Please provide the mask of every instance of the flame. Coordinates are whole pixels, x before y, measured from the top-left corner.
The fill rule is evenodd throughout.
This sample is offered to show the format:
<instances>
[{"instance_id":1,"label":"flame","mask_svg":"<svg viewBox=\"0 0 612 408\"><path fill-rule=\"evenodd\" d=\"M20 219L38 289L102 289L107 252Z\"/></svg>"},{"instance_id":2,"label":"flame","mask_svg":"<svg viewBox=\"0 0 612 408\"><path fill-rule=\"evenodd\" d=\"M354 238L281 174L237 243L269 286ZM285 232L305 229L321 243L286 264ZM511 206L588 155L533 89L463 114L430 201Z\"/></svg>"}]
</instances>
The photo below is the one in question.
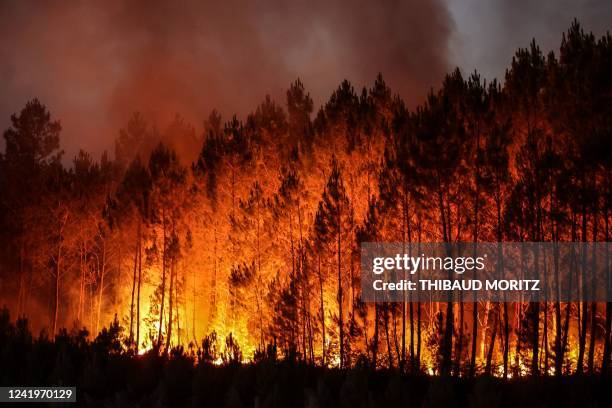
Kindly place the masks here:
<instances>
[{"instance_id":1,"label":"flame","mask_svg":"<svg viewBox=\"0 0 612 408\"><path fill-rule=\"evenodd\" d=\"M205 335L205 329L213 330L218 333L217 344L220 353L211 364L218 365L224 364L221 354L225 346L226 340L231 332L234 341L238 343L243 354L242 362L247 363L251 361L256 350L260 348L258 338L252 335L256 315L247 313L235 314L230 318L231 314L226 304L222 304L216 320L208 322L200 318L196 319L196 323L201 329L198 333ZM141 333L141 342L137 353L141 356L153 349L153 345L147 331L159 329L158 323L151 321L151 296L154 292L154 286L146 283L141 290L141 317L140 321ZM333 318L337 304L331 289L324 294L324 302L326 306L325 319L327 334L325 348L330 354L326 360L326 366L331 367L340 367L340 359L337 348L336 339L332 339L334 327L337 323ZM525 355L517 354L516 349L516 335L511 335L509 347L507 379L526 376L531 372L531 358L528 351ZM569 367L570 371L575 370L578 357L577 336L571 334L568 340L570 347L565 355L564 370ZM436 375L435 357L427 347L423 346L422 350L421 361L424 372L431 376ZM504 374L503 369L503 353L496 344L492 360L492 375L502 378ZM199 341L182 335L179 343L179 334L175 332L171 341L171 345L180 345L187 347L189 343L199 345ZM194 305L191 300L187 300L184 309L179 311L179 316L188 315L184 310L193 310ZM424 339L432 329L425 321L422 335ZM314 353L317 361L322 361L322 357L320 347L315 347ZM554 364L550 363L548 367L547 375L554 375ZM386 353L386 346L381 345L379 352L382 357ZM477 358L477 364L485 365L479 351ZM125 306L124 315L129 315L130 304ZM164 335L167 329L161 328ZM157 273L154 269L150 273ZM407 335L407 342L411 341ZM461 376L465 373L457 373Z\"/></svg>"}]
</instances>

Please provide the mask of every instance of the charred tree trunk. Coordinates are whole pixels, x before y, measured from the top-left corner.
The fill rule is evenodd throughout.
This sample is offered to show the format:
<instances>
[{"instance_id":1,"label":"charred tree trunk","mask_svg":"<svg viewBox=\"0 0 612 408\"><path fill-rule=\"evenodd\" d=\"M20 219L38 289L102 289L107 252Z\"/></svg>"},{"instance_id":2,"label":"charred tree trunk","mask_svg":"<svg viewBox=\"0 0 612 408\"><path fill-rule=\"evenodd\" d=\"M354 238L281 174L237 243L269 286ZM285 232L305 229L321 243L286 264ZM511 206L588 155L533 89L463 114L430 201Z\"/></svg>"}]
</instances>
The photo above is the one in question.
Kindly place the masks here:
<instances>
[{"instance_id":1,"label":"charred tree trunk","mask_svg":"<svg viewBox=\"0 0 612 408\"><path fill-rule=\"evenodd\" d=\"M387 347L387 352L389 367L391 369L393 369L393 355L391 347L389 329L389 315L388 304L385 304L384 313L384 321L385 335Z\"/></svg>"},{"instance_id":2,"label":"charred tree trunk","mask_svg":"<svg viewBox=\"0 0 612 408\"><path fill-rule=\"evenodd\" d=\"M341 227L342 223L341 216L341 210L339 205L338 209L337 220L337 257L338 261L337 268L338 290L337 296L338 306L339 320L338 324L339 328L340 368L344 368L344 332L343 309L343 294L341 270Z\"/></svg>"},{"instance_id":3,"label":"charred tree trunk","mask_svg":"<svg viewBox=\"0 0 612 408\"><path fill-rule=\"evenodd\" d=\"M446 311L445 328L442 343L441 355L442 359L441 364L441 375L446 376L451 374L452 356L453 334L454 329L453 304L452 292L449 291L448 298L446 305ZM448 219L447 208L443 195L443 187L440 182L440 178L438 175L438 205L439 209L444 242L449 244L450 240L450 219ZM449 279L452 279L452 271L449 271Z\"/></svg>"},{"instance_id":4,"label":"charred tree trunk","mask_svg":"<svg viewBox=\"0 0 612 408\"><path fill-rule=\"evenodd\" d=\"M478 299L475 290L473 294L472 317L472 321L471 350L469 372L469 377L472 379L475 375L476 357L478 330ZM479 218L480 196L479 185L480 187L479 178L479 167L477 164L474 180L475 185L474 202L474 227L473 232L474 252L476 252L476 246L479 236ZM479 163L480 147L479 143L480 139L477 132L477 139L476 137L477 147L476 162ZM474 271L474 279L476 276L476 271ZM499 213L498 215L498 226L499 224Z\"/></svg>"},{"instance_id":5,"label":"charred tree trunk","mask_svg":"<svg viewBox=\"0 0 612 408\"><path fill-rule=\"evenodd\" d=\"M55 269L53 274L54 280L54 305L52 327L52 336L55 337L57 330L59 311L60 280L61 280L63 253L63 230L68 217L68 214L63 214L59 223L58 232L57 252L55 262ZM61 210L61 203L58 208Z\"/></svg>"},{"instance_id":6,"label":"charred tree trunk","mask_svg":"<svg viewBox=\"0 0 612 408\"><path fill-rule=\"evenodd\" d=\"M173 247L170 257L170 278L168 296L168 318L166 338L166 342L165 347L166 351L170 350L171 344L172 332L174 317L173 309L174 307L174 297L175 275L175 262L174 249Z\"/></svg>"},{"instance_id":7,"label":"charred tree trunk","mask_svg":"<svg viewBox=\"0 0 612 408\"><path fill-rule=\"evenodd\" d=\"M85 242L81 242L79 246L79 270L80 274L79 279L79 300L77 314L77 321L81 324L85 302L86 276L86 253Z\"/></svg>"},{"instance_id":8,"label":"charred tree trunk","mask_svg":"<svg viewBox=\"0 0 612 408\"><path fill-rule=\"evenodd\" d=\"M18 298L18 306L17 315L22 316L25 312L26 285L25 272L25 261L26 255L25 246L22 238L20 241L19 250L19 275Z\"/></svg>"},{"instance_id":9,"label":"charred tree trunk","mask_svg":"<svg viewBox=\"0 0 612 408\"><path fill-rule=\"evenodd\" d=\"M601 377L606 378L610 372L610 365L612 334L612 302L606 302L606 312L604 340L604 346L601 369ZM606 245L605 255L606 259L605 261L606 269L605 280L607 295L608 299L611 295L612 286L609 267L610 262L608 249ZM604 208L605 242L609 243L609 235L608 202L606 201Z\"/></svg>"},{"instance_id":10,"label":"charred tree trunk","mask_svg":"<svg viewBox=\"0 0 612 408\"><path fill-rule=\"evenodd\" d=\"M131 293L130 312L130 332L129 337L130 345L134 340L134 324L135 302L135 298L137 281L138 263L138 256L139 242L138 244L139 236L139 232L137 232L136 244L134 252L133 270L132 285Z\"/></svg>"},{"instance_id":11,"label":"charred tree trunk","mask_svg":"<svg viewBox=\"0 0 612 408\"><path fill-rule=\"evenodd\" d=\"M533 308L531 317L532 333L532 352L531 373L535 376L539 375L539 335L540 313L540 305L539 301L534 301L536 302L532 302ZM536 247L536 254L534 259L536 272L535 273L536 277L538 274L539 266L539 252Z\"/></svg>"},{"instance_id":12,"label":"charred tree trunk","mask_svg":"<svg viewBox=\"0 0 612 408\"><path fill-rule=\"evenodd\" d=\"M595 337L596 337L597 313L597 302L593 301L591 303L591 313L589 347L587 367L589 375L592 375L594 371ZM590 290L594 300L595 299L596 291L596 284L595 273L597 266L597 250L594 244L592 247L591 280L590 278L591 284ZM593 225L592 229L593 239L593 243L597 242L598 229L597 208L595 208L593 212Z\"/></svg>"},{"instance_id":13,"label":"charred tree trunk","mask_svg":"<svg viewBox=\"0 0 612 408\"><path fill-rule=\"evenodd\" d=\"M584 356L585 352L587 328L588 310L588 301L583 300L581 305L582 311L579 339L579 351L577 363L577 373L582 375L584 368ZM583 244L581 250L581 280L582 296L585 297L587 289L586 284L586 264L587 260L586 247L585 243L587 239L586 235L587 225L586 207L583 202L582 217L582 240Z\"/></svg>"},{"instance_id":14,"label":"charred tree trunk","mask_svg":"<svg viewBox=\"0 0 612 408\"><path fill-rule=\"evenodd\" d=\"M378 354L379 334L379 307L378 302L375 302L374 309L375 307L374 314L374 332L372 348L372 364L375 369L377 365Z\"/></svg>"},{"instance_id":15,"label":"charred tree trunk","mask_svg":"<svg viewBox=\"0 0 612 408\"><path fill-rule=\"evenodd\" d=\"M419 371L421 368L421 347L422 343L421 334L422 334L421 327L421 318L422 314L421 303L420 300L417 304L417 348L416 363L416 367ZM420 246L422 234L422 222L419 218L417 226L418 230L418 236L419 250ZM421 278L420 277L420 271L417 272L417 279Z\"/></svg>"},{"instance_id":16,"label":"charred tree trunk","mask_svg":"<svg viewBox=\"0 0 612 408\"><path fill-rule=\"evenodd\" d=\"M571 304L569 301L566 305L564 321L563 328L563 334L561 348L562 352L566 352L568 342L569 334L569 327L571 315ZM570 268L568 285L567 290L568 298L569 298L571 289L573 286L573 278L577 271L577 264L576 255L573 248L570 254ZM572 208L571 215L571 242L577 242L576 221L576 213ZM576 282L579 282L579 279L576 279Z\"/></svg>"},{"instance_id":17,"label":"charred tree trunk","mask_svg":"<svg viewBox=\"0 0 612 408\"><path fill-rule=\"evenodd\" d=\"M162 211L162 236L162 276L160 300L159 328L157 342L157 347L161 347L163 329L164 307L165 301L166 279L167 254L166 231L166 226L165 211Z\"/></svg>"},{"instance_id":18,"label":"charred tree trunk","mask_svg":"<svg viewBox=\"0 0 612 408\"><path fill-rule=\"evenodd\" d=\"M140 299L142 276L142 235L141 224L139 219L139 228L138 247L137 251L138 257L138 270L137 289L136 312L136 354L138 354L140 337Z\"/></svg>"},{"instance_id":19,"label":"charred tree trunk","mask_svg":"<svg viewBox=\"0 0 612 408\"><path fill-rule=\"evenodd\" d=\"M321 327L322 343L321 347L322 353L322 365L325 366L326 364L326 339L325 316L324 300L323 289L323 280L321 268L321 264L320 253L318 256L318 272L320 295L320 311Z\"/></svg>"},{"instance_id":20,"label":"charred tree trunk","mask_svg":"<svg viewBox=\"0 0 612 408\"><path fill-rule=\"evenodd\" d=\"M485 368L485 375L488 376L491 374L492 358L494 351L496 335L497 335L498 318L499 310L499 304L496 304L493 309L494 311L493 313L494 317L493 330L491 336L491 340L487 352Z\"/></svg>"},{"instance_id":21,"label":"charred tree trunk","mask_svg":"<svg viewBox=\"0 0 612 408\"><path fill-rule=\"evenodd\" d=\"M560 376L562 373L564 354L563 339L563 330L561 318L560 289L559 262L559 256L556 237L554 240L554 245L553 261L554 265L556 298L554 307L555 319L555 373L556 376Z\"/></svg>"},{"instance_id":22,"label":"charred tree trunk","mask_svg":"<svg viewBox=\"0 0 612 408\"><path fill-rule=\"evenodd\" d=\"M106 272L106 264L107 260L106 259L107 255L106 242L104 238L102 238L102 259L101 263L99 267L100 275L100 279L98 291L97 317L96 326L96 333L98 332L100 325L101 316L102 308L102 301L103 297L104 283Z\"/></svg>"},{"instance_id":23,"label":"charred tree trunk","mask_svg":"<svg viewBox=\"0 0 612 408\"><path fill-rule=\"evenodd\" d=\"M407 186L404 186L402 206L403 220L403 232L402 234L405 240L407 238L408 243L410 246L411 240L410 224L407 191L406 192ZM402 320L401 353L401 365L405 364L406 358L406 304L405 291L402 306ZM410 327L411 355L412 364L414 362L414 334L413 311L413 304L411 300L409 308L410 310Z\"/></svg>"}]
</instances>

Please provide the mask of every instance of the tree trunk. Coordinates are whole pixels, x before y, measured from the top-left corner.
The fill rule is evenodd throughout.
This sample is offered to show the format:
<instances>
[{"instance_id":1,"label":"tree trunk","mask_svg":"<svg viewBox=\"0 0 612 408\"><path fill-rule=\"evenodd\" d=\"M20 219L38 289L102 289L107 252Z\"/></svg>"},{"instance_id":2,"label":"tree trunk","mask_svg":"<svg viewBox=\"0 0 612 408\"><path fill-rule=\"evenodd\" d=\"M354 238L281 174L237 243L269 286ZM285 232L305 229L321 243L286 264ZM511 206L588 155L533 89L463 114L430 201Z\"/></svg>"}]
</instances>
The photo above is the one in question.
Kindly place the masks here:
<instances>
[{"instance_id":1,"label":"tree trunk","mask_svg":"<svg viewBox=\"0 0 612 408\"><path fill-rule=\"evenodd\" d=\"M25 260L25 246L22 239L20 243L19 256L19 278L18 297L18 301L17 316L20 317L24 313L25 297L26 288L25 277L25 266L24 268Z\"/></svg>"},{"instance_id":2,"label":"tree trunk","mask_svg":"<svg viewBox=\"0 0 612 408\"><path fill-rule=\"evenodd\" d=\"M61 253L61 243L58 247L58 257L56 262L55 279L55 285L54 308L53 321L52 334L55 339L57 327L59 308L59 291L60 293L59 287L60 283L61 259L62 254Z\"/></svg>"},{"instance_id":3,"label":"tree trunk","mask_svg":"<svg viewBox=\"0 0 612 408\"><path fill-rule=\"evenodd\" d=\"M82 322L85 300L85 294L86 260L86 256L85 243L81 242L79 246L79 268L80 272L79 281L79 300L77 314L77 320L81 326Z\"/></svg>"},{"instance_id":4,"label":"tree trunk","mask_svg":"<svg viewBox=\"0 0 612 408\"><path fill-rule=\"evenodd\" d=\"M173 314L174 302L175 271L175 260L174 247L170 256L170 277L168 299L168 318L166 338L166 343L165 347L166 351L170 350L171 345L172 333L173 322L174 318ZM174 235L173 238L174 241Z\"/></svg>"},{"instance_id":5,"label":"tree trunk","mask_svg":"<svg viewBox=\"0 0 612 408\"><path fill-rule=\"evenodd\" d=\"M487 353L486 359L485 370L485 375L488 376L491 374L492 357L493 355L495 345L495 341L497 333L498 319L499 309L499 304L496 304L493 310L494 317L493 330L491 335L491 339Z\"/></svg>"},{"instance_id":6,"label":"tree trunk","mask_svg":"<svg viewBox=\"0 0 612 408\"><path fill-rule=\"evenodd\" d=\"M340 368L344 368L344 336L343 313L343 290L342 286L341 265L341 211L339 207L338 211L337 230L337 256L338 262L337 266L338 282L338 303L339 323L338 321L339 329L340 357Z\"/></svg>"},{"instance_id":7,"label":"tree trunk","mask_svg":"<svg viewBox=\"0 0 612 408\"><path fill-rule=\"evenodd\" d=\"M597 303L594 300L591 304L591 315L588 360L587 365L589 374L592 375L594 371L594 360L596 328ZM596 248L594 244L592 247L592 266L591 270L593 275L591 279L591 294L595 299L596 289L595 271L597 270ZM597 208L593 212L593 243L597 242L598 229Z\"/></svg>"},{"instance_id":8,"label":"tree trunk","mask_svg":"<svg viewBox=\"0 0 612 408\"><path fill-rule=\"evenodd\" d=\"M196 269L192 267L192 280L193 284L192 289L192 325L191 329L192 333L192 339L195 345L198 341L196 334L196 303L197 295L196 286L197 282L196 273ZM187 311L185 310L186 319L187 317ZM187 308L187 305L184 306Z\"/></svg>"},{"instance_id":9,"label":"tree trunk","mask_svg":"<svg viewBox=\"0 0 612 408\"><path fill-rule=\"evenodd\" d=\"M397 333L397 305L395 304L391 304L392 308L393 328L393 336L396 355L396 358L398 362L398 367L400 367L401 361L401 354L399 341Z\"/></svg>"},{"instance_id":10,"label":"tree trunk","mask_svg":"<svg viewBox=\"0 0 612 408\"><path fill-rule=\"evenodd\" d=\"M464 307L463 297L462 293L459 293L459 323L458 321L459 329L456 344L456 348L455 365L454 369L455 375L459 376L461 371L462 357L463 353L464 321L465 312Z\"/></svg>"},{"instance_id":11,"label":"tree trunk","mask_svg":"<svg viewBox=\"0 0 612 408\"><path fill-rule=\"evenodd\" d=\"M559 261L559 257L557 243L555 238L554 257L554 268L556 292L556 299L554 307L555 319L555 376L561 376L562 372L564 355L564 351L562 338L563 334L561 317L560 292Z\"/></svg>"},{"instance_id":12,"label":"tree trunk","mask_svg":"<svg viewBox=\"0 0 612 408\"><path fill-rule=\"evenodd\" d=\"M164 309L165 297L166 275L166 227L165 212L163 209L162 214L162 247L162 273L161 292L159 323L159 328L157 342L157 347L161 347L162 343L161 344L162 338L163 327Z\"/></svg>"},{"instance_id":13,"label":"tree trunk","mask_svg":"<svg viewBox=\"0 0 612 408\"><path fill-rule=\"evenodd\" d=\"M472 378L475 376L477 340L478 336L478 300L476 290L473 294L472 315L472 328L471 349L469 373L469 377ZM473 232L474 254L476 253L476 247L478 240L479 228L479 206L480 202L479 197L479 186L478 177L475 177L475 183L476 187L475 191L474 208L474 228ZM480 148L479 145L479 138L477 138L477 145L478 153ZM473 271L474 279L476 278L476 270ZM499 224L499 213L498 215L498 226Z\"/></svg>"},{"instance_id":14,"label":"tree trunk","mask_svg":"<svg viewBox=\"0 0 612 408\"><path fill-rule=\"evenodd\" d=\"M139 233L137 233L136 245L134 253L133 275L132 284L131 296L130 311L130 329L129 340L131 344L134 339L134 331L133 327L134 323L135 303L135 297L137 281L138 263L138 246L139 246L138 242L139 236L138 238Z\"/></svg>"},{"instance_id":15,"label":"tree trunk","mask_svg":"<svg viewBox=\"0 0 612 408\"><path fill-rule=\"evenodd\" d=\"M140 226L140 219L139 221L139 225L138 248L138 275L137 292L136 315L136 354L138 354L140 337L140 299L142 276L142 232Z\"/></svg>"},{"instance_id":16,"label":"tree trunk","mask_svg":"<svg viewBox=\"0 0 612 408\"><path fill-rule=\"evenodd\" d=\"M180 317L180 300L179 296L180 290L178 282L180 282L180 269L175 264L175 278L176 282L174 286L175 300L174 299L175 304L176 316L176 330L177 344L182 344L181 334Z\"/></svg>"},{"instance_id":17,"label":"tree trunk","mask_svg":"<svg viewBox=\"0 0 612 408\"><path fill-rule=\"evenodd\" d=\"M421 328L421 313L422 313L420 300L417 304L417 350L416 363L416 367L420 372L421 366L421 343L422 345L421 336L422 333ZM419 250L420 248L421 239L422 233L422 222L419 218L417 225L418 235L417 239L419 244ZM420 271L417 271L417 279L420 279Z\"/></svg>"},{"instance_id":18,"label":"tree trunk","mask_svg":"<svg viewBox=\"0 0 612 408\"><path fill-rule=\"evenodd\" d=\"M409 246L411 243L411 238L409 214L407 191L406 192L407 186L404 184L402 209L403 217L403 239L407 239ZM406 302L405 291L403 292L402 313L402 320L401 353L401 365L405 364L406 358ZM413 305L411 300L410 302L410 330L411 352L411 359L414 363L414 340ZM405 270L404 272L404 279L405 277Z\"/></svg>"},{"instance_id":19,"label":"tree trunk","mask_svg":"<svg viewBox=\"0 0 612 408\"><path fill-rule=\"evenodd\" d=\"M101 317L101 307L103 296L102 297L103 292L104 278L104 274L101 275L100 285L98 293L98 300L97 315L96 328L96 332L100 331L99 330Z\"/></svg>"},{"instance_id":20,"label":"tree trunk","mask_svg":"<svg viewBox=\"0 0 612 408\"><path fill-rule=\"evenodd\" d=\"M320 294L320 314L322 329L321 334L322 332L322 347L321 345L322 353L322 365L325 366L326 364L326 340L325 317L324 299L323 292L323 280L321 268L321 264L320 253L318 256L318 271Z\"/></svg>"},{"instance_id":21,"label":"tree trunk","mask_svg":"<svg viewBox=\"0 0 612 408\"><path fill-rule=\"evenodd\" d=\"M209 316L208 320L208 324L209 328L216 318L217 314L217 271L218 267L217 252L217 225L215 222L213 231L214 235L213 256L213 272L211 278L211 284L210 307Z\"/></svg>"},{"instance_id":22,"label":"tree trunk","mask_svg":"<svg viewBox=\"0 0 612 408\"><path fill-rule=\"evenodd\" d=\"M64 219L60 223L58 233L58 237L57 258L55 264L55 271L54 275L55 281L54 310L53 314L52 333L54 339L56 334L57 329L59 310L60 278L61 280L61 266L63 253L62 252L63 237L62 237L64 225L67 218L67 214Z\"/></svg>"},{"instance_id":23,"label":"tree trunk","mask_svg":"<svg viewBox=\"0 0 612 408\"><path fill-rule=\"evenodd\" d=\"M612 302L606 302L606 317L605 322L604 345L601 370L601 377L606 378L610 373L610 365L612 334ZM606 261L605 259L606 271L605 278L606 290L608 298L610 298L611 282L610 272L609 268L610 264L609 254L607 246L605 252ZM609 231L608 208L607 200L604 206L605 243L609 243Z\"/></svg>"},{"instance_id":24,"label":"tree trunk","mask_svg":"<svg viewBox=\"0 0 612 408\"><path fill-rule=\"evenodd\" d=\"M583 300L581 303L582 311L581 323L579 337L579 352L577 362L577 374L583 374L583 366L586 341L588 312L588 302ZM582 281L581 285L582 291L582 296L585 297L587 288L586 285L586 256L587 258L586 249L586 230L587 226L586 211L583 204L582 221L582 241L583 243L581 251L581 271Z\"/></svg>"},{"instance_id":25,"label":"tree trunk","mask_svg":"<svg viewBox=\"0 0 612 408\"><path fill-rule=\"evenodd\" d=\"M540 306L539 302L532 302L533 307L532 318L532 326L533 330L532 337L532 356L531 369L532 375L536 376L539 375L539 322Z\"/></svg>"},{"instance_id":26,"label":"tree trunk","mask_svg":"<svg viewBox=\"0 0 612 408\"><path fill-rule=\"evenodd\" d=\"M377 366L378 351L379 337L379 307L378 302L375 301L374 308L374 331L372 347L372 363L374 370Z\"/></svg>"},{"instance_id":27,"label":"tree trunk","mask_svg":"<svg viewBox=\"0 0 612 408\"><path fill-rule=\"evenodd\" d=\"M106 255L107 257L106 248L106 243L103 239L102 248L102 261L99 267L100 273L100 284L98 292L98 302L96 328L96 334L99 330L101 317L103 293L104 287L104 281L106 273Z\"/></svg>"},{"instance_id":28,"label":"tree trunk","mask_svg":"<svg viewBox=\"0 0 612 408\"><path fill-rule=\"evenodd\" d=\"M450 374L451 370L451 363L454 325L453 310L452 292L449 291L448 298L446 305L446 317L442 348L441 375L445 376ZM440 184L438 176L438 203L440 214L444 242L449 243L451 234L450 221L447 217L446 211L446 207L443 196L443 188ZM452 271L449 271L449 279L452 279Z\"/></svg>"},{"instance_id":29,"label":"tree trunk","mask_svg":"<svg viewBox=\"0 0 612 408\"><path fill-rule=\"evenodd\" d=\"M504 312L504 342L503 349L504 347L503 354L503 373L504 379L508 379L508 371L509 349L509 335L510 331L509 326L509 320L508 303L504 302L503 306Z\"/></svg>"},{"instance_id":30,"label":"tree trunk","mask_svg":"<svg viewBox=\"0 0 612 408\"><path fill-rule=\"evenodd\" d=\"M384 323L385 333L387 348L387 353L389 365L388 369L393 369L393 354L391 348L389 330L389 315L388 304L386 304L384 310Z\"/></svg>"}]
</instances>

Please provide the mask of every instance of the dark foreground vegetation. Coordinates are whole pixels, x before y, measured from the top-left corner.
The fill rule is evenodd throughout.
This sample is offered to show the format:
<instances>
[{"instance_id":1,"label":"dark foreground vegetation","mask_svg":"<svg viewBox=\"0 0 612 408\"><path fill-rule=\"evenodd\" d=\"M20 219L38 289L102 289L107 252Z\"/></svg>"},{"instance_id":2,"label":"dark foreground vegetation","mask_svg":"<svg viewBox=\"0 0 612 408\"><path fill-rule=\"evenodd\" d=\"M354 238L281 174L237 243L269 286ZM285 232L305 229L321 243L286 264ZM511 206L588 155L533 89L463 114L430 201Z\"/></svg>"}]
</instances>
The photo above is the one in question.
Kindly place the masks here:
<instances>
[{"instance_id":1,"label":"dark foreground vegetation","mask_svg":"<svg viewBox=\"0 0 612 408\"><path fill-rule=\"evenodd\" d=\"M533 377L506 380L484 376L472 379L428 376L422 373L407 374L394 370L373 370L364 359L352 369L330 369L311 365L290 357L279 360L274 346L269 346L266 352L256 354L252 363L241 364L240 346L230 341L221 347L209 335L199 347L175 348L166 354L154 349L138 357L125 348L122 340L124 329L115 321L90 342L85 330L60 330L53 343L43 331L36 339L31 333L26 320L10 321L8 310L0 312L0 386L24 385L39 386L59 385L76 386L78 405L92 407L184 407L199 406L222 407L382 407L410 406L425 407L554 407L565 406L598 407L610 406L610 377L591 376ZM219 357L220 365L214 364Z\"/></svg>"}]
</instances>

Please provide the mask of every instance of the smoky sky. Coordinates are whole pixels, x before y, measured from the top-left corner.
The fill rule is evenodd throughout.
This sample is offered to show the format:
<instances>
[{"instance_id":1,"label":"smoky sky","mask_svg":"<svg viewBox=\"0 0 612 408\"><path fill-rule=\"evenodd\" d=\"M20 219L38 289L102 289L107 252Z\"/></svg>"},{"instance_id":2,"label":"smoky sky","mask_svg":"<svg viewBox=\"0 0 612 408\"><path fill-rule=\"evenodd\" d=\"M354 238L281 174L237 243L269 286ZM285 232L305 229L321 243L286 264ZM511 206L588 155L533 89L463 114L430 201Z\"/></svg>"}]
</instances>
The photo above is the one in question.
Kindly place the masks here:
<instances>
[{"instance_id":1,"label":"smoky sky","mask_svg":"<svg viewBox=\"0 0 612 408\"><path fill-rule=\"evenodd\" d=\"M513 55L517 48L526 48L534 37L545 55L550 51L557 52L561 42L562 35L568 29L575 18L580 22L586 32L592 32L599 38L612 28L612 2L608 0L446 0L451 17L455 23L456 30L452 33L449 48L449 61L466 72L471 72L476 69L485 77L503 79L506 68L510 65Z\"/></svg>"},{"instance_id":2,"label":"smoky sky","mask_svg":"<svg viewBox=\"0 0 612 408\"><path fill-rule=\"evenodd\" d=\"M155 1L45 2L17 0L0 2L0 80L4 88L0 96L1 125L6 128L10 114L20 109L29 98L38 97L63 124L62 145L70 156L80 147L97 153L112 148L112 140L133 111L140 111L160 128L178 113L200 130L202 121L214 107L227 117L234 112L243 117L269 94L284 105L284 93L292 81L300 77L317 104L323 102L345 77L358 87L372 84L379 70L394 89L408 99L421 98L427 88L437 82L447 68L447 42L452 29L452 22L442 2L345 0L271 1Z\"/></svg>"},{"instance_id":3,"label":"smoky sky","mask_svg":"<svg viewBox=\"0 0 612 408\"><path fill-rule=\"evenodd\" d=\"M60 1L0 0L0 125L3 130L8 126L10 113L18 112L28 99L38 97L63 124L62 145L70 159L80 147L96 154L112 149L114 139L133 111L140 111L161 130L178 112L200 132L203 119L216 107L227 120L233 112L243 119L269 93L279 104L284 104L284 93L292 81L299 77L313 97L317 109L344 78L349 79L359 91L362 86L370 86L379 71L388 83L411 106L418 104L430 88L438 85L447 71L456 65L465 70L483 66L486 73L502 73L515 48L527 44L532 36L558 39L572 18L550 17L553 7L533 6L524 1L382 0L313 0L135 1ZM578 1L578 11L586 9L591 20L604 24L603 2L590 2ZM529 18L530 24L518 23Z\"/></svg>"}]
</instances>

